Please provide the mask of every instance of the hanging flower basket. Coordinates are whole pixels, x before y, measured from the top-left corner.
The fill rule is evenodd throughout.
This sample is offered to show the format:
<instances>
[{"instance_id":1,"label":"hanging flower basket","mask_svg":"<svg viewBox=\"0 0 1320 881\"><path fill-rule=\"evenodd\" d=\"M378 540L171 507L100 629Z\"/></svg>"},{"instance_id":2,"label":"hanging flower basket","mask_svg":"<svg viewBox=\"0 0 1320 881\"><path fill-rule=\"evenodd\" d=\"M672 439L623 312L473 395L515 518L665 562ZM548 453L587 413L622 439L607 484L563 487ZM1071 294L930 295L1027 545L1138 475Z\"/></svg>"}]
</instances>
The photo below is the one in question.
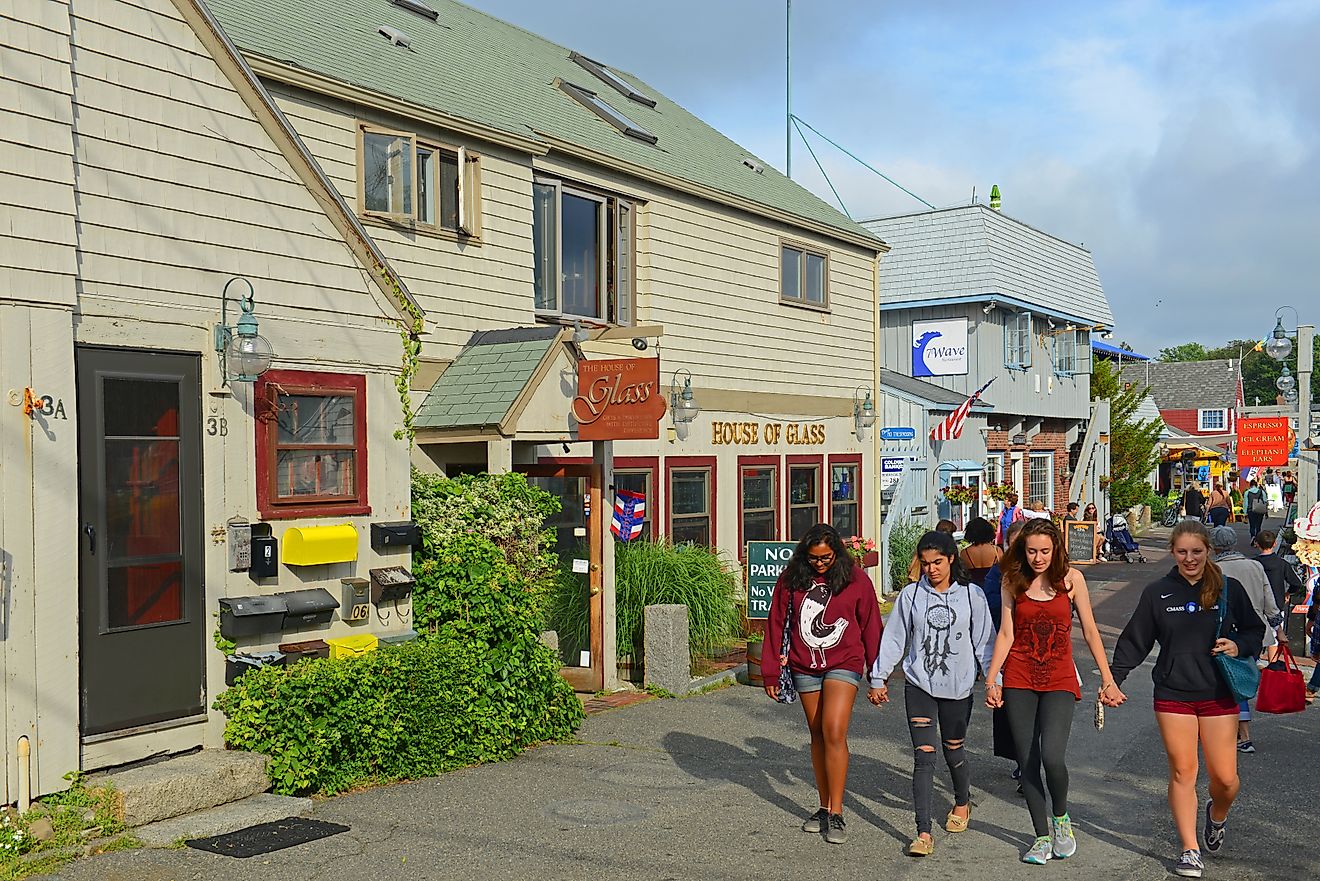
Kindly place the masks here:
<instances>
[{"instance_id":1,"label":"hanging flower basket","mask_svg":"<svg viewBox=\"0 0 1320 881\"><path fill-rule=\"evenodd\" d=\"M978 492L975 488L963 485L953 484L943 488L942 491L947 501L956 505L968 505L975 504L979 496Z\"/></svg>"},{"instance_id":2,"label":"hanging flower basket","mask_svg":"<svg viewBox=\"0 0 1320 881\"><path fill-rule=\"evenodd\" d=\"M1016 492L1016 489L1012 483L1005 481L1006 482L988 484L985 488L985 494L990 498L999 502L1005 501L1010 494Z\"/></svg>"}]
</instances>

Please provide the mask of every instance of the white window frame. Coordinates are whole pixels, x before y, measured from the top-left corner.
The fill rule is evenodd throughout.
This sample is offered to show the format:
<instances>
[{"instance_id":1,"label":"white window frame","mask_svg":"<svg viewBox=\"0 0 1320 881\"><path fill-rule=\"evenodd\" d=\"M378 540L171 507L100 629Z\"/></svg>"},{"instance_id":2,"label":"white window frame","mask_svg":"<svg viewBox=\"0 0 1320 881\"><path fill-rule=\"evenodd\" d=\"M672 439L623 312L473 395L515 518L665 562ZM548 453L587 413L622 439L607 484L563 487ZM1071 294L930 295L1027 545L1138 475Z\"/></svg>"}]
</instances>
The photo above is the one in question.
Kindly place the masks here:
<instances>
[{"instance_id":1,"label":"white window frame","mask_svg":"<svg viewBox=\"0 0 1320 881\"><path fill-rule=\"evenodd\" d=\"M554 178L536 176L533 187L548 187L554 191L554 233L550 245L554 248L552 307L534 304L535 313L541 319L569 323L576 321L596 325L630 326L635 323L636 255L636 222L637 206L631 200L590 191ZM604 282L599 288L597 308L599 315L582 315L563 310L563 238L562 203L566 194L597 203L599 223L598 244L599 261L598 278ZM534 206L533 237L537 235ZM534 266L534 276L542 268Z\"/></svg>"},{"instance_id":2,"label":"white window frame","mask_svg":"<svg viewBox=\"0 0 1320 881\"><path fill-rule=\"evenodd\" d=\"M1058 332L1054 337L1054 361L1056 374L1061 376L1086 375L1092 373L1092 354L1090 340L1090 331L1086 329L1074 329Z\"/></svg>"},{"instance_id":3,"label":"white window frame","mask_svg":"<svg viewBox=\"0 0 1320 881\"><path fill-rule=\"evenodd\" d=\"M393 224L402 224L443 235L479 239L481 210L480 191L480 157L465 148L419 137L414 133L359 122L358 129L357 183L359 215ZM410 150L412 171L410 183L411 211L403 212L368 210L366 199L366 139L368 135L394 137L406 141ZM455 160L458 165L456 211L456 227L450 228L441 224L442 189L438 170L439 158L444 153ZM435 185L429 199L429 220L425 219L419 199L419 179L422 171L418 150L431 153L436 157L437 169Z\"/></svg>"},{"instance_id":4,"label":"white window frame","mask_svg":"<svg viewBox=\"0 0 1320 881\"><path fill-rule=\"evenodd\" d=\"M1030 502L1043 501L1047 511L1053 511L1055 500L1055 475L1054 471L1055 463L1055 457L1053 452L1029 453L1023 487L1025 492L1021 497L1023 501L1029 500ZM1039 499L1035 496L1033 477L1036 470L1034 463L1042 460L1046 462L1046 499Z\"/></svg>"},{"instance_id":5,"label":"white window frame","mask_svg":"<svg viewBox=\"0 0 1320 881\"><path fill-rule=\"evenodd\" d=\"M988 453L985 461L983 481L985 486L1002 483L1004 479L1004 453Z\"/></svg>"},{"instance_id":6,"label":"white window frame","mask_svg":"<svg viewBox=\"0 0 1320 881\"><path fill-rule=\"evenodd\" d=\"M779 240L779 286L781 303L827 312L830 308L830 257L828 251L808 246L799 242L788 240ZM807 277L807 259L808 255L823 259L823 271L821 301L809 300L806 290ZM791 296L784 290L784 260L786 251L798 252L798 296Z\"/></svg>"},{"instance_id":7,"label":"white window frame","mask_svg":"<svg viewBox=\"0 0 1320 881\"><path fill-rule=\"evenodd\" d=\"M1226 408L1198 409L1198 432L1209 432L1213 431L1226 432L1228 421ZM1218 425L1207 425L1207 416L1218 416Z\"/></svg>"},{"instance_id":8,"label":"white window frame","mask_svg":"<svg viewBox=\"0 0 1320 881\"><path fill-rule=\"evenodd\" d=\"M1008 369L1029 369L1032 364L1032 313L1024 311L1008 315L1005 320L1004 329L1004 363Z\"/></svg>"}]
</instances>

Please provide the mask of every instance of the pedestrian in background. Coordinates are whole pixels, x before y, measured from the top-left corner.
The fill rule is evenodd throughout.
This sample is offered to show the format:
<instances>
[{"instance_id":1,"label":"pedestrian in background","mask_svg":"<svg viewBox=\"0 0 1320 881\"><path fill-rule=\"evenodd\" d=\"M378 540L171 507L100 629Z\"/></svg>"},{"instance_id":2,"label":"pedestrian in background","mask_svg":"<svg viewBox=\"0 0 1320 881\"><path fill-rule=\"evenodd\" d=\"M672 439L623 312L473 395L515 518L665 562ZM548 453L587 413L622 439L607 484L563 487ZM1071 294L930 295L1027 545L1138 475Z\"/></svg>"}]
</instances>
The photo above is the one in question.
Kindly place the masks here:
<instances>
[{"instance_id":1,"label":"pedestrian in background","mask_svg":"<svg viewBox=\"0 0 1320 881\"><path fill-rule=\"evenodd\" d=\"M1012 778L1020 781L1021 773L1020 763L1005 710L1001 706L992 711L993 754L997 757L1007 759L1014 763ZM991 567L982 586L996 631L1000 628L1002 604L1002 555L1001 560ZM1009 527L1007 539L1010 546L1023 527L1024 521L1018 521ZM1023 794L1023 787L1019 781L1017 788L1018 794Z\"/></svg>"},{"instance_id":2,"label":"pedestrian in background","mask_svg":"<svg viewBox=\"0 0 1320 881\"><path fill-rule=\"evenodd\" d=\"M1217 481L1212 486L1208 501L1208 515L1211 522L1215 527L1221 527L1226 525L1232 512L1231 501L1228 495L1221 487Z\"/></svg>"},{"instance_id":3,"label":"pedestrian in background","mask_svg":"<svg viewBox=\"0 0 1320 881\"><path fill-rule=\"evenodd\" d=\"M1094 522L1096 525L1093 556L1097 563L1105 562L1102 551L1105 540L1105 529L1099 522L1098 510L1094 502L1088 502L1081 520L1085 522Z\"/></svg>"},{"instance_id":4,"label":"pedestrian in background","mask_svg":"<svg viewBox=\"0 0 1320 881\"><path fill-rule=\"evenodd\" d=\"M913 557L908 570L908 583L913 583L919 580L922 571L918 552L914 552ZM946 519L940 519L933 530L952 536L957 530L956 524L952 520Z\"/></svg>"},{"instance_id":5,"label":"pedestrian in background","mask_svg":"<svg viewBox=\"0 0 1320 881\"><path fill-rule=\"evenodd\" d=\"M1278 637L1276 630L1282 622L1282 616L1274 600L1273 592L1262 564L1236 551L1237 533L1231 526L1211 528L1209 535L1211 547L1215 554L1215 563L1225 576L1235 579L1242 587L1251 603L1255 615L1267 626L1263 638L1263 647L1269 649L1277 645ZM1248 701L1239 705L1238 751L1252 755L1256 750L1250 736L1249 724L1253 715Z\"/></svg>"},{"instance_id":6,"label":"pedestrian in background","mask_svg":"<svg viewBox=\"0 0 1320 881\"><path fill-rule=\"evenodd\" d=\"M1032 502L1028 510L1023 511L1023 517L1028 520L1033 519L1051 519L1051 513L1045 509L1044 503L1039 500Z\"/></svg>"},{"instance_id":7,"label":"pedestrian in background","mask_svg":"<svg viewBox=\"0 0 1320 881\"><path fill-rule=\"evenodd\" d=\"M917 834L907 850L910 856L927 856L933 852L932 807L936 746L940 742L953 785L954 803L945 820L945 830L953 834L966 831L970 818L970 769L964 747L972 710L972 694L979 674L989 667L995 632L983 592L969 580L952 535L931 531L922 536L917 547L923 575L917 583L906 586L896 600L870 675L869 701L879 708L889 701L888 679L900 661L905 675L904 701L914 753L912 788Z\"/></svg>"},{"instance_id":8,"label":"pedestrian in background","mask_svg":"<svg viewBox=\"0 0 1320 881\"><path fill-rule=\"evenodd\" d=\"M1205 519L1205 497L1200 491L1198 484L1193 481L1184 493L1182 505L1186 517L1200 521Z\"/></svg>"},{"instance_id":9,"label":"pedestrian in background","mask_svg":"<svg viewBox=\"0 0 1320 881\"><path fill-rule=\"evenodd\" d=\"M1072 616L1075 608L1086 643L1100 671L1105 700L1122 702L1123 696L1113 683L1101 637L1095 622L1084 577L1069 562L1061 531L1049 520L1028 520L1001 562L1003 576L1001 625L987 679L986 705L1005 708L1022 769L1022 780L1036 839L1021 861L1036 864L1072 856L1078 849L1068 809L1068 777L1066 751L1076 704L1080 699L1079 675L1072 656ZM1048 785L1052 812L1047 814L1045 786ZM1002 669L1002 686L996 681Z\"/></svg>"},{"instance_id":10,"label":"pedestrian in background","mask_svg":"<svg viewBox=\"0 0 1320 881\"><path fill-rule=\"evenodd\" d=\"M1248 520L1250 537L1254 540L1263 527L1263 522L1269 509L1268 498L1264 489L1253 479L1243 497L1243 507Z\"/></svg>"},{"instance_id":11,"label":"pedestrian in background","mask_svg":"<svg viewBox=\"0 0 1320 881\"><path fill-rule=\"evenodd\" d=\"M859 685L878 654L883 625L874 586L862 567L856 566L836 530L828 524L818 524L810 528L795 549L773 591L761 666L767 695L777 700L781 657L786 657L794 685L800 697L810 734L812 762L821 806L801 826L805 832L822 833L828 843L844 843L847 839L842 809L849 759L847 735ZM783 645L786 620L788 624L788 646Z\"/></svg>"},{"instance_id":12,"label":"pedestrian in background","mask_svg":"<svg viewBox=\"0 0 1320 881\"><path fill-rule=\"evenodd\" d=\"M1076 521L1079 520L1078 512L1079 510L1079 503L1070 501L1066 508L1066 512L1063 518L1064 522Z\"/></svg>"},{"instance_id":13,"label":"pedestrian in background","mask_svg":"<svg viewBox=\"0 0 1320 881\"><path fill-rule=\"evenodd\" d=\"M1293 604L1303 602L1305 594L1305 588L1295 569L1275 550L1277 535L1272 530L1263 530L1254 538L1253 543L1260 553L1254 558L1264 568L1276 605L1284 616L1279 629L1281 633L1286 634L1288 614Z\"/></svg>"},{"instance_id":14,"label":"pedestrian in background","mask_svg":"<svg viewBox=\"0 0 1320 881\"><path fill-rule=\"evenodd\" d=\"M1283 482L1281 487L1285 513L1285 520L1292 517L1292 507L1295 502L1297 487L1296 480L1291 472L1285 472Z\"/></svg>"},{"instance_id":15,"label":"pedestrian in background","mask_svg":"<svg viewBox=\"0 0 1320 881\"><path fill-rule=\"evenodd\" d=\"M1006 496L1003 508L998 516L996 542L1002 547L1006 547L1008 530L1012 523L1023 521L1023 513L1019 505L1019 496L1015 493L1011 492Z\"/></svg>"},{"instance_id":16,"label":"pedestrian in background","mask_svg":"<svg viewBox=\"0 0 1320 881\"><path fill-rule=\"evenodd\" d=\"M1211 538L1203 525L1189 519L1175 526L1169 542L1176 565L1167 575L1146 587L1114 650L1113 677L1118 686L1147 658L1156 643L1161 647L1152 675L1154 683L1154 710L1169 761L1168 803L1184 850L1174 870L1179 876L1199 878L1204 872L1197 834L1198 742L1203 751L1210 780L1210 800L1206 802L1203 833L1206 849L1213 854L1222 848L1229 811L1239 791L1235 734L1238 707L1212 656L1221 653L1234 657L1253 657L1259 654L1265 630L1240 582L1224 573L1211 558ZM1220 604L1225 604L1223 629L1220 625Z\"/></svg>"},{"instance_id":17,"label":"pedestrian in background","mask_svg":"<svg viewBox=\"0 0 1320 881\"><path fill-rule=\"evenodd\" d=\"M969 544L958 555L966 571L970 583L983 587L990 571L1002 557L1003 552L994 542L995 530L988 520L978 517L971 519L964 531L964 538Z\"/></svg>"}]
</instances>

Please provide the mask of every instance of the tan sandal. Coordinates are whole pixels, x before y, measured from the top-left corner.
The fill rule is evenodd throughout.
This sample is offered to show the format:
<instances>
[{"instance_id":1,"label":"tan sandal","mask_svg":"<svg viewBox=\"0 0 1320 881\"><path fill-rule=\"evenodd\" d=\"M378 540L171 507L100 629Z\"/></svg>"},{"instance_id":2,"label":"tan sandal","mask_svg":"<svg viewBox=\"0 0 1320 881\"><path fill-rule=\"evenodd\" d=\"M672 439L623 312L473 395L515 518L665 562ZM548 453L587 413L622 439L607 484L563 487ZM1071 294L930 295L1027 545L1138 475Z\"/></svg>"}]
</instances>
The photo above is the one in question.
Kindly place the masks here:
<instances>
[{"instance_id":1,"label":"tan sandal","mask_svg":"<svg viewBox=\"0 0 1320 881\"><path fill-rule=\"evenodd\" d=\"M945 826L946 831L953 833L961 833L967 830L970 819L971 808L969 804L968 816L965 818L959 816L952 811L947 816Z\"/></svg>"},{"instance_id":2,"label":"tan sandal","mask_svg":"<svg viewBox=\"0 0 1320 881\"><path fill-rule=\"evenodd\" d=\"M926 839L918 837L912 841L907 850L907 855L915 857L922 857L932 855L934 848L934 843L933 839Z\"/></svg>"}]
</instances>

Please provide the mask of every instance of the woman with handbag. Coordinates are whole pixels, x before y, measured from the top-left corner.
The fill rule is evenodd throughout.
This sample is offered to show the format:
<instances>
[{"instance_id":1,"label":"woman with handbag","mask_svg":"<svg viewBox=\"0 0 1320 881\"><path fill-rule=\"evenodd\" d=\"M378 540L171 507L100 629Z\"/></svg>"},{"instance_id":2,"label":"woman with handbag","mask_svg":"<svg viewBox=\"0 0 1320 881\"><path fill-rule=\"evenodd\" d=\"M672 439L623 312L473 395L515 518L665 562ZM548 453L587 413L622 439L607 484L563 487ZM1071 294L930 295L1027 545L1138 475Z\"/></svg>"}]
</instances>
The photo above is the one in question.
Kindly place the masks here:
<instances>
[{"instance_id":1,"label":"woman with handbag","mask_svg":"<svg viewBox=\"0 0 1320 881\"><path fill-rule=\"evenodd\" d=\"M1159 645L1160 651L1154 670L1154 710L1169 761L1168 803L1184 850L1173 872L1183 877L1201 878L1204 868L1197 836L1198 743L1203 751L1210 780L1210 798L1204 809L1203 837L1206 849L1213 854L1222 848L1229 811L1239 791L1236 744L1238 703L1253 696L1259 673L1254 660L1260 651L1266 628L1238 580L1224 575L1211 557L1210 535L1201 522L1186 520L1174 527L1169 545L1177 566L1164 577L1146 587L1115 648L1112 672L1118 685Z\"/></svg>"},{"instance_id":2,"label":"woman with handbag","mask_svg":"<svg viewBox=\"0 0 1320 881\"><path fill-rule=\"evenodd\" d=\"M1023 862L1041 865L1051 859L1071 858L1078 846L1068 811L1068 777L1066 751L1076 705L1080 698L1080 681L1072 650L1072 620L1074 609L1081 623L1083 636L1101 674L1103 701L1112 706L1126 699L1111 680L1104 646L1094 618L1084 577L1070 565L1061 531L1049 520L1029 519L1010 546L1001 564L1003 613L993 658L986 675L986 703L991 708L1005 707L1022 770L1022 782L1036 837L1033 845L1022 857ZM1046 785L1052 809L1047 815ZM996 681L1002 669L1003 687Z\"/></svg>"},{"instance_id":3,"label":"woman with handbag","mask_svg":"<svg viewBox=\"0 0 1320 881\"><path fill-rule=\"evenodd\" d=\"M952 535L927 531L918 542L917 553L922 565L922 579L901 590L881 641L880 652L870 671L869 699L877 708L889 702L888 679L901 661L904 673L904 701L914 753L913 798L918 833L906 852L911 856L927 856L933 852L932 803L937 746L942 743L943 755L952 777L955 804L945 819L945 829L953 834L966 831L971 813L969 764L964 746L972 709L972 694L979 673L989 666L995 631L983 591L969 579ZM983 521L987 533L992 528Z\"/></svg>"},{"instance_id":4,"label":"woman with handbag","mask_svg":"<svg viewBox=\"0 0 1320 881\"><path fill-rule=\"evenodd\" d=\"M1250 483L1249 489L1244 493L1243 502L1244 509L1248 520L1250 537L1254 539L1262 529L1264 519L1269 509L1268 498L1265 491L1254 478Z\"/></svg>"},{"instance_id":5,"label":"woman with handbag","mask_svg":"<svg viewBox=\"0 0 1320 881\"><path fill-rule=\"evenodd\" d=\"M849 759L847 734L859 684L878 656L883 624L874 586L862 567L855 565L838 532L829 524L817 524L809 529L796 548L773 590L761 667L767 695L779 702L792 702L800 696L810 734L812 761L820 806L802 825L803 832L823 833L827 842L837 844L847 841L842 809Z\"/></svg>"}]
</instances>

